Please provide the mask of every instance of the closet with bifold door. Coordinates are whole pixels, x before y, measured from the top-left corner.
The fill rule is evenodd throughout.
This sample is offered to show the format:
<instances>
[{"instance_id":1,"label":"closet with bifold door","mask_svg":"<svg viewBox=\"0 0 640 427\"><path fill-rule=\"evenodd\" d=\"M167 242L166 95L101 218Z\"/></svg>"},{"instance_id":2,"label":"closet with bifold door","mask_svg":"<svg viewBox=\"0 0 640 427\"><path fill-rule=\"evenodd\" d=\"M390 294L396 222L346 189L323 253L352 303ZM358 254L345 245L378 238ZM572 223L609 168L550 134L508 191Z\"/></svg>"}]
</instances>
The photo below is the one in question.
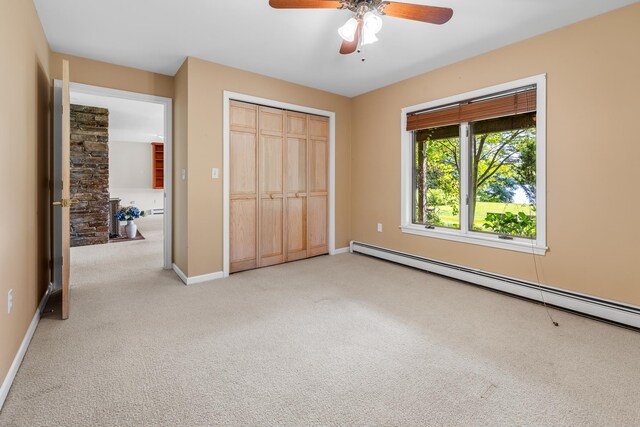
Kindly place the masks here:
<instances>
[{"instance_id":1,"label":"closet with bifold door","mask_svg":"<svg viewBox=\"0 0 640 427\"><path fill-rule=\"evenodd\" d=\"M229 235L230 273L272 265L328 253L329 118L235 101L230 101L229 128Z\"/></svg>"}]
</instances>

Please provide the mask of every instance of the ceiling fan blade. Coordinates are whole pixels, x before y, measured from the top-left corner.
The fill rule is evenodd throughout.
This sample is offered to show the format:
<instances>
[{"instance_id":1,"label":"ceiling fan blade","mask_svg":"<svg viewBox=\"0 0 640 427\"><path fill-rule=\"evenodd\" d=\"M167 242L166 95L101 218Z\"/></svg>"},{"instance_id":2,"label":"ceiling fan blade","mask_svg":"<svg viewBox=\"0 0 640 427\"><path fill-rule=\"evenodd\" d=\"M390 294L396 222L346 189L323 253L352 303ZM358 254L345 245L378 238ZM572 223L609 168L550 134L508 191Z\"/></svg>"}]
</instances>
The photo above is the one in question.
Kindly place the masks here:
<instances>
[{"instance_id":1,"label":"ceiling fan blade","mask_svg":"<svg viewBox=\"0 0 640 427\"><path fill-rule=\"evenodd\" d=\"M293 9L306 8L319 8L338 9L342 7L342 3L340 1L328 0L269 0L269 3L272 8L280 9L295 8Z\"/></svg>"},{"instance_id":2,"label":"ceiling fan blade","mask_svg":"<svg viewBox=\"0 0 640 427\"><path fill-rule=\"evenodd\" d=\"M356 51L358 43L357 44L357 39L353 39L355 40L353 42L343 41L339 52L341 54L350 54Z\"/></svg>"},{"instance_id":3,"label":"ceiling fan blade","mask_svg":"<svg viewBox=\"0 0 640 427\"><path fill-rule=\"evenodd\" d=\"M360 35L362 31L363 22L361 18L358 22L358 26L354 34L354 40L350 42L343 40L342 44L340 48L340 54L350 54L356 51L358 46L359 42Z\"/></svg>"},{"instance_id":4,"label":"ceiling fan blade","mask_svg":"<svg viewBox=\"0 0 640 427\"><path fill-rule=\"evenodd\" d=\"M450 20L453 14L453 10L449 8L438 7L434 6L420 5L411 4L396 2L390 2L385 6L383 7L382 12L388 16L412 20L435 24L443 24Z\"/></svg>"}]
</instances>

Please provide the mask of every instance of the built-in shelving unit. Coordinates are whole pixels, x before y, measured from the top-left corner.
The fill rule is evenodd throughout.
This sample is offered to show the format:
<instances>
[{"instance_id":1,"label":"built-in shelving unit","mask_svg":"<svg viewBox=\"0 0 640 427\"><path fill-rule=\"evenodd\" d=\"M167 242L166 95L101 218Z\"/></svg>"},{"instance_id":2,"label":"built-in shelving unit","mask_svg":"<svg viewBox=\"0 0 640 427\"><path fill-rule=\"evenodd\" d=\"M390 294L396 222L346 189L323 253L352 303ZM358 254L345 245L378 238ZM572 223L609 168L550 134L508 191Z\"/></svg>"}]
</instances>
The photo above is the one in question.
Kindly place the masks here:
<instances>
[{"instance_id":1,"label":"built-in shelving unit","mask_svg":"<svg viewBox=\"0 0 640 427\"><path fill-rule=\"evenodd\" d=\"M164 189L164 143L154 142L150 144L152 144L152 185L154 189Z\"/></svg>"}]
</instances>

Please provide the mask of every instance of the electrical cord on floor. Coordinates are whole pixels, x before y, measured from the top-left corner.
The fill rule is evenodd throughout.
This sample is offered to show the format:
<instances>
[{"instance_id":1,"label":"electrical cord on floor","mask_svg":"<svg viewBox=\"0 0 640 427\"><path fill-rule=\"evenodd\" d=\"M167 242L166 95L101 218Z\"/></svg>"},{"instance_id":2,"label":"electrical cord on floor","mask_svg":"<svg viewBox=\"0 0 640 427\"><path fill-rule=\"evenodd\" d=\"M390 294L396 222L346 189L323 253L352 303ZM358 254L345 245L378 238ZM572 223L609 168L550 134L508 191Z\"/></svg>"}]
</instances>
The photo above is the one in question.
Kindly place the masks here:
<instances>
[{"instance_id":1,"label":"electrical cord on floor","mask_svg":"<svg viewBox=\"0 0 640 427\"><path fill-rule=\"evenodd\" d=\"M540 280L540 278L538 266L535 253L535 242L532 238L531 243L531 252L534 265L534 269L536 274L536 284L540 293L542 302L548 316L553 325L557 327L560 326L558 322L554 320L550 312L550 310L545 301L544 294Z\"/></svg>"},{"instance_id":2,"label":"electrical cord on floor","mask_svg":"<svg viewBox=\"0 0 640 427\"><path fill-rule=\"evenodd\" d=\"M542 287L540 283L538 268L536 259L535 254L536 253L532 252L534 264L536 275L536 285L537 285L541 295L541 299L544 307L550 320L554 326L558 327L559 323L553 319L552 314L551 316L550 310L546 303Z\"/></svg>"}]
</instances>

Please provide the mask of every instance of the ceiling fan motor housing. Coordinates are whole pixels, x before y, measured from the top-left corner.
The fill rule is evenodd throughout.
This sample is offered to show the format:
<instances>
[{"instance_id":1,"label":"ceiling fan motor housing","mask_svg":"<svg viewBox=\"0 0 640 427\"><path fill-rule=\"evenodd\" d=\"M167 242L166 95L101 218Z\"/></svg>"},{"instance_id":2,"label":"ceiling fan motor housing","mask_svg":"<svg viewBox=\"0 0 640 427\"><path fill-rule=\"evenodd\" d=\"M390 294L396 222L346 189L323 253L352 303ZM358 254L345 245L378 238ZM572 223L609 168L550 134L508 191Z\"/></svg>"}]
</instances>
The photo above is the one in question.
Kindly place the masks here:
<instances>
[{"instance_id":1,"label":"ceiling fan motor housing","mask_svg":"<svg viewBox=\"0 0 640 427\"><path fill-rule=\"evenodd\" d=\"M341 0L342 8L347 9L356 13L356 18L361 18L366 13L370 11L374 11L384 16L383 8L389 3L382 0Z\"/></svg>"}]
</instances>

